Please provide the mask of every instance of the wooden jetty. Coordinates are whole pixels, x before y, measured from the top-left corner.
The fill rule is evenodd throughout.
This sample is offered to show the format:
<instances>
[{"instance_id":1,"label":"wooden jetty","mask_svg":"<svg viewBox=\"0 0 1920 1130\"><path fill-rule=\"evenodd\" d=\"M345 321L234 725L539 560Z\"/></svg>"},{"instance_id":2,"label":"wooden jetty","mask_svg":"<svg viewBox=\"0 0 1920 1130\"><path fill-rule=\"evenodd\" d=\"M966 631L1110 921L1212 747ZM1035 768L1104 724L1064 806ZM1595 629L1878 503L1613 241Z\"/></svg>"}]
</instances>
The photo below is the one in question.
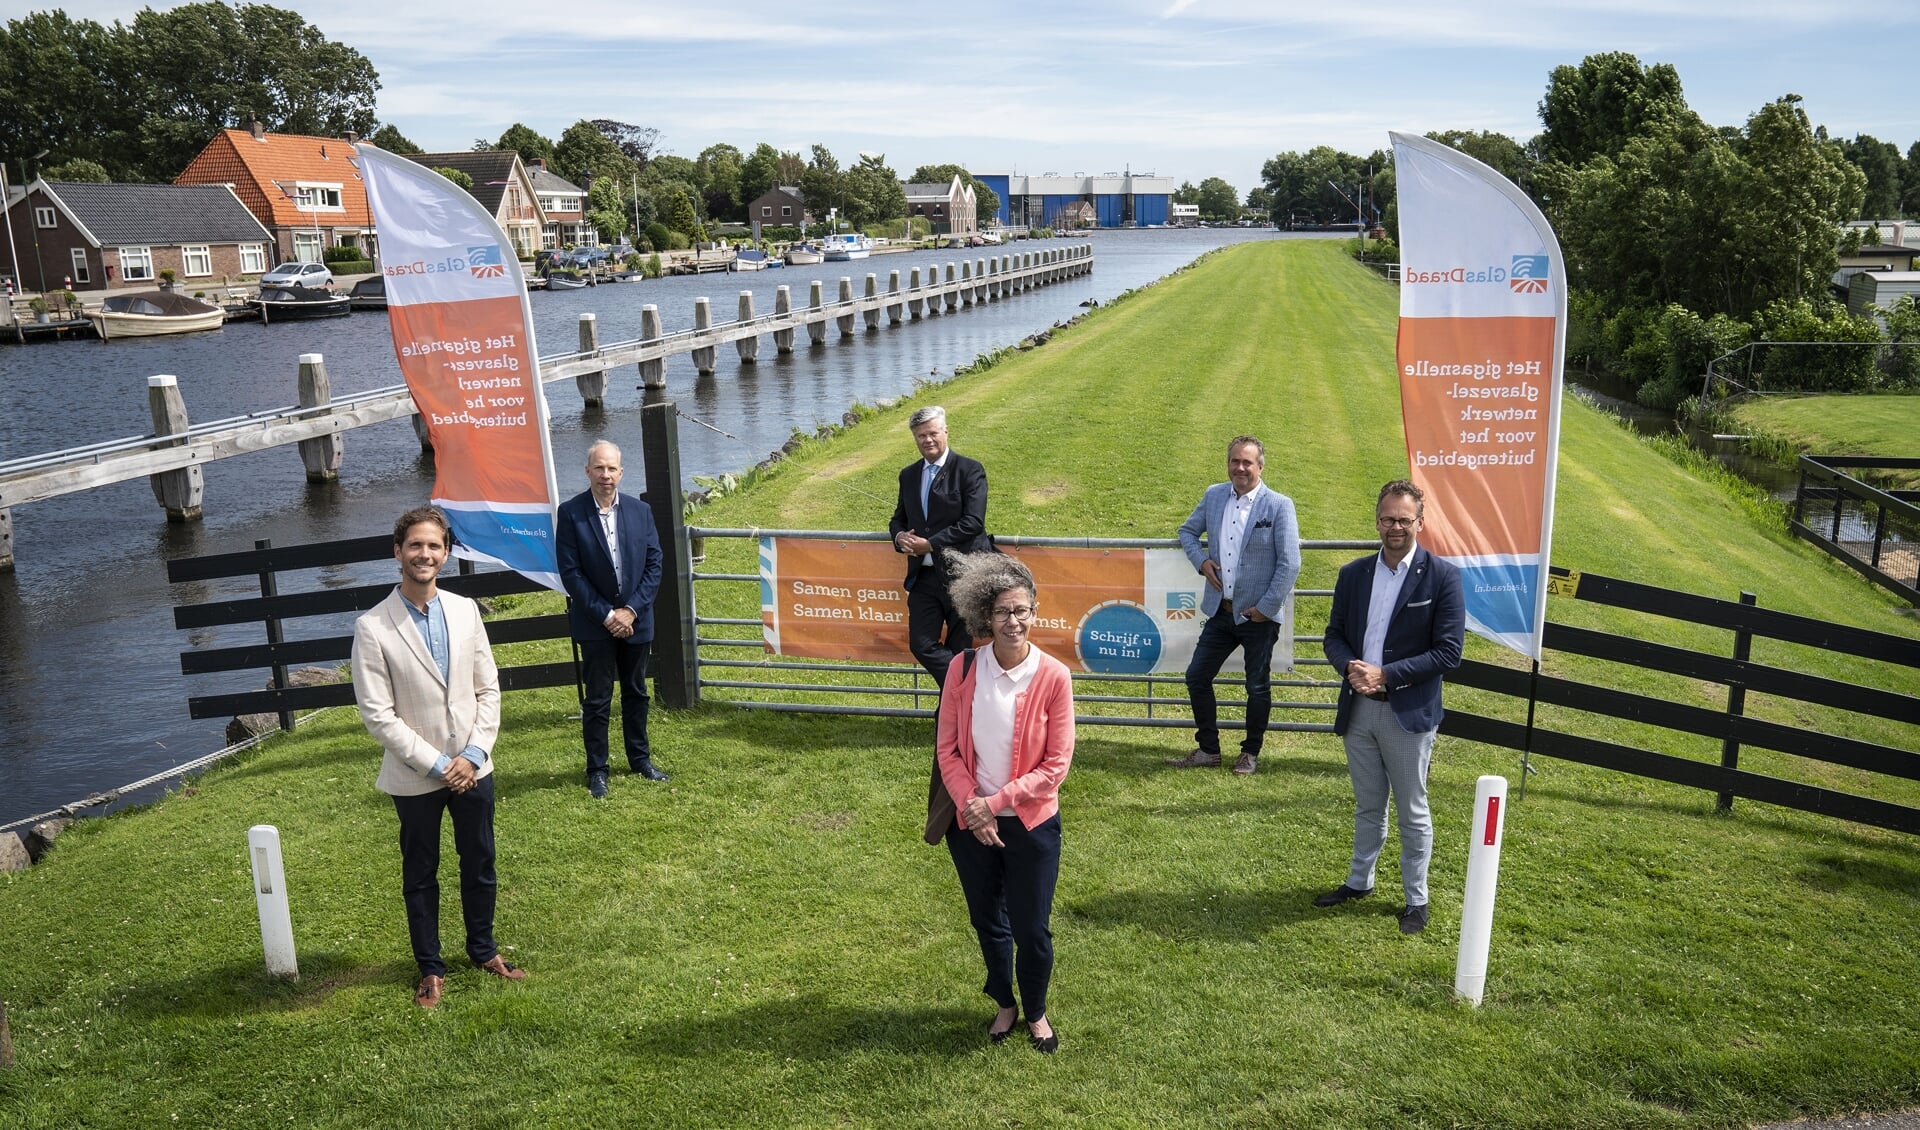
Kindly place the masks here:
<instances>
[{"instance_id":1,"label":"wooden jetty","mask_svg":"<svg viewBox=\"0 0 1920 1130\"><path fill-rule=\"evenodd\" d=\"M757 362L760 337L770 336L778 353L791 353L802 329L812 345L825 344L831 326L844 336L879 330L883 318L892 325L959 310L1092 272L1092 246L1084 245L996 255L927 269L913 268L904 285L899 270L890 271L884 291L875 273L867 273L858 296L851 276L840 277L836 301L827 302L821 280L812 280L805 305L795 305L788 285L777 287L773 313L757 314L752 290L740 291L735 321L714 323L708 298L695 299L695 328L665 335L657 305L642 306L642 337L608 345L599 343L597 320L591 312L580 316L578 350L539 359L543 384L571 378L588 407L603 404L610 370L637 365L644 388L665 388L665 359L686 352L702 374L714 373L719 347L732 342L742 366ZM298 445L309 480L324 481L338 476L346 430L410 416L424 448L428 435L404 384L335 400L321 354L299 357L298 404L281 409L198 424L191 423L175 375L152 376L147 383L153 433L0 462L0 572L15 567L11 507L146 476L169 521L198 521L203 505L202 467L208 462L280 446Z\"/></svg>"}]
</instances>

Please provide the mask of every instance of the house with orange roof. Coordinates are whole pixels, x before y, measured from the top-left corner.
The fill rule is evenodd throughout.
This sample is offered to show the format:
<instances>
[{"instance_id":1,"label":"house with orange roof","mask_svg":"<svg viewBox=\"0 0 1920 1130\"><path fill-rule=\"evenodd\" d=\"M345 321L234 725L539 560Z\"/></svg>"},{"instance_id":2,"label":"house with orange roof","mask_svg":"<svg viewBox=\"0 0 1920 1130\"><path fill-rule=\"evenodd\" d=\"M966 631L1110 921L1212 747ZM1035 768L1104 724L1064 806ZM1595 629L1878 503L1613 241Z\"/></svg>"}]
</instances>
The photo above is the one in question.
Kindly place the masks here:
<instances>
[{"instance_id":1,"label":"house with orange roof","mask_svg":"<svg viewBox=\"0 0 1920 1130\"><path fill-rule=\"evenodd\" d=\"M365 188L353 158L355 137L329 138L267 132L256 118L247 129L222 129L174 181L175 185L225 184L272 235L274 264L285 261L322 262L325 248L343 246L359 249L365 258L374 260L378 244Z\"/></svg>"}]
</instances>

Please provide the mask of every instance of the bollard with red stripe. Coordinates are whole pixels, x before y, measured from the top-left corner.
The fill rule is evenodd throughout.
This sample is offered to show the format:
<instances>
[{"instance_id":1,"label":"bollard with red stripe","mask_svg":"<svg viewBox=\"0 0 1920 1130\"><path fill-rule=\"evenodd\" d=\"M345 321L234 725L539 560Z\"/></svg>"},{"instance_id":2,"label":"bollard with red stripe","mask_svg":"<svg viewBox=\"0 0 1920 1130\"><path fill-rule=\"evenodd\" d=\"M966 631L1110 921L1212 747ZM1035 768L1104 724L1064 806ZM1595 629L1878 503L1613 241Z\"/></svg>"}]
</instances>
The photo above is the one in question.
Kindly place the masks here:
<instances>
[{"instance_id":1,"label":"bollard with red stripe","mask_svg":"<svg viewBox=\"0 0 1920 1130\"><path fill-rule=\"evenodd\" d=\"M1457 996L1478 1007L1483 997L1500 860L1508 784L1504 776L1488 775L1478 778L1472 821L1454 990Z\"/></svg>"}]
</instances>

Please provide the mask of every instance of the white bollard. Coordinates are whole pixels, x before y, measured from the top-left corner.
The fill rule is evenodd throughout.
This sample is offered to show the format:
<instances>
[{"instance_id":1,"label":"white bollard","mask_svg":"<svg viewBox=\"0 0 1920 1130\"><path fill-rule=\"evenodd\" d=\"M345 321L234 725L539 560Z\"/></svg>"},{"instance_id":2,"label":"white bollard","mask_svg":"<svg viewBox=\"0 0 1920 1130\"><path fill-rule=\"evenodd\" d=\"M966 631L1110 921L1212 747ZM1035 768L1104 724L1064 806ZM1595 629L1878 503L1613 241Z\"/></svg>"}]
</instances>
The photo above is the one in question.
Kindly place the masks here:
<instances>
[{"instance_id":1,"label":"white bollard","mask_svg":"<svg viewBox=\"0 0 1920 1130\"><path fill-rule=\"evenodd\" d=\"M1454 991L1456 995L1477 1007L1483 999L1502 843L1508 782L1503 776L1487 775L1478 778L1472 819Z\"/></svg>"},{"instance_id":2,"label":"white bollard","mask_svg":"<svg viewBox=\"0 0 1920 1130\"><path fill-rule=\"evenodd\" d=\"M272 975L297 981L298 973L278 829L270 825L256 825L248 830L248 839L267 971Z\"/></svg>"}]
</instances>

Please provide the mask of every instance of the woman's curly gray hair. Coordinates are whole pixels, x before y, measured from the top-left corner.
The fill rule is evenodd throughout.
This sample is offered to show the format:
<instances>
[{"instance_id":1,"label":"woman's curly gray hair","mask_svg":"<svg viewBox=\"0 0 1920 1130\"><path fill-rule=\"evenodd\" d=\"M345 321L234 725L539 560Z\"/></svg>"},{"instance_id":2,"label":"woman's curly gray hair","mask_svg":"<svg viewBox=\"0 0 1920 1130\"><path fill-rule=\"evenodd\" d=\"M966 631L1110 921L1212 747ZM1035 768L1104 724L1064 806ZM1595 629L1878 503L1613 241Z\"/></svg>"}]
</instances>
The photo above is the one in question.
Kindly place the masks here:
<instances>
[{"instance_id":1,"label":"woman's curly gray hair","mask_svg":"<svg viewBox=\"0 0 1920 1130\"><path fill-rule=\"evenodd\" d=\"M949 596L974 639L986 638L992 635L992 613L995 601L1003 593L1016 588L1025 589L1037 603L1038 595L1031 572L1015 557L992 551L967 554L946 550L941 553L950 575Z\"/></svg>"}]
</instances>

